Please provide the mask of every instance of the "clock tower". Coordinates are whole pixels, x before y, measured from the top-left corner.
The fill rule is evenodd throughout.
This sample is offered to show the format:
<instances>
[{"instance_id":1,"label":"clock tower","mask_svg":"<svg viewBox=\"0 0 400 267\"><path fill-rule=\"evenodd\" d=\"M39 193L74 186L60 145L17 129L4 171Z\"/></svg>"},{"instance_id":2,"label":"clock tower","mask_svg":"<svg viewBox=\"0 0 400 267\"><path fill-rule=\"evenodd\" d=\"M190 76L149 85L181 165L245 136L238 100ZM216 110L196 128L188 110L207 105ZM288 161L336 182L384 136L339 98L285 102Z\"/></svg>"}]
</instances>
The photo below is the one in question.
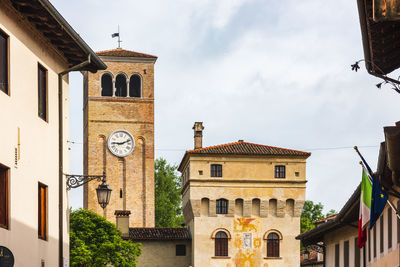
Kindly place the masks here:
<instances>
[{"instance_id":1,"label":"clock tower","mask_svg":"<svg viewBox=\"0 0 400 267\"><path fill-rule=\"evenodd\" d=\"M107 66L106 70L95 73L84 72L84 100L83 105L84 123L83 127L84 135L84 173L94 175L106 172L107 183L112 190L110 202L103 211L97 202L96 189L99 183L91 182L84 186L84 208L105 216L107 220L116 223L115 213L130 214L129 227L154 227L154 67L157 57L118 48L96 53Z\"/></svg>"}]
</instances>

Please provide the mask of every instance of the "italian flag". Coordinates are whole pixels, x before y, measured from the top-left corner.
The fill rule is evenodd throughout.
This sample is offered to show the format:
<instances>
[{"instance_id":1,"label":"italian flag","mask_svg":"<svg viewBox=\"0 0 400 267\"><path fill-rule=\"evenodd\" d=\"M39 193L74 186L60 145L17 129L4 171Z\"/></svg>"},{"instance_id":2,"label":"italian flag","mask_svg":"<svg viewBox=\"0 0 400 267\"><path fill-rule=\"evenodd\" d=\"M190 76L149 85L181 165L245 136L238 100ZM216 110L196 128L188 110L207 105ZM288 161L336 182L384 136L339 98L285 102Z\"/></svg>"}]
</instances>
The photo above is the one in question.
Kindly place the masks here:
<instances>
[{"instance_id":1,"label":"italian flag","mask_svg":"<svg viewBox=\"0 0 400 267\"><path fill-rule=\"evenodd\" d=\"M371 202L372 190L372 183L366 172L364 168L363 167L362 177L361 188L360 203L359 214L358 237L358 245L361 249L363 247L367 239L367 226L370 219Z\"/></svg>"}]
</instances>

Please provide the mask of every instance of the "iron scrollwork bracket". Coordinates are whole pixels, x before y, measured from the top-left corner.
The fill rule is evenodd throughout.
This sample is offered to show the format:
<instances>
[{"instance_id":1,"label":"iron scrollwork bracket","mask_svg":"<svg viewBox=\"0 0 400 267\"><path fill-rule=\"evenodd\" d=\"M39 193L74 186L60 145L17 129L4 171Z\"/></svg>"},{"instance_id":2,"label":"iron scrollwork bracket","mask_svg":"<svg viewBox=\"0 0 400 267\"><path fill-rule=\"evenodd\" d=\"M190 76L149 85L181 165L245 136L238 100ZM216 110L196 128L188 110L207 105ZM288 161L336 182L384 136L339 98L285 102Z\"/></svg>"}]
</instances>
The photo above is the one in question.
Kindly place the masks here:
<instances>
[{"instance_id":1,"label":"iron scrollwork bracket","mask_svg":"<svg viewBox=\"0 0 400 267\"><path fill-rule=\"evenodd\" d=\"M66 182L67 190L69 190L72 188L76 188L81 186L91 181L96 179L99 181L105 181L106 177L105 172L103 172L103 175L76 175L70 174L72 175L66 174L65 173L66 179L67 177Z\"/></svg>"}]
</instances>

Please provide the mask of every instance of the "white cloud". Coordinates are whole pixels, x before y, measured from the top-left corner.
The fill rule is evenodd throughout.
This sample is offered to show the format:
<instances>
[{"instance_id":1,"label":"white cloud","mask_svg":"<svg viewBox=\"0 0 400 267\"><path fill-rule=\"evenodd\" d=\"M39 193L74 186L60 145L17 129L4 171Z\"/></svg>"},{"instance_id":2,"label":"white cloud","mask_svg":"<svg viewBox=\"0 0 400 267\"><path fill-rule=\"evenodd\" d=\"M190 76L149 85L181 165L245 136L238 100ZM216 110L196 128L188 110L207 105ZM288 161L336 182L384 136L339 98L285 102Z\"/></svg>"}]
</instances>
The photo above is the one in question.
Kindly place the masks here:
<instances>
[{"instance_id":1,"label":"white cloud","mask_svg":"<svg viewBox=\"0 0 400 267\"><path fill-rule=\"evenodd\" d=\"M185 149L193 148L192 125L194 121L204 121L205 126L204 141L207 146L243 139L257 143L300 149L325 148L361 145L377 145L383 140L382 127L399 120L400 109L398 102L399 95L386 88L379 91L374 85L377 79L367 75L364 69L357 73L350 71L350 64L363 57L359 21L355 1L342 0L336 1L305 0L301 1L228 0L126 1L109 1L80 0L78 9L69 1L56 0L54 4L72 25L95 50L115 48L117 43L109 37L120 23L124 48L159 56L156 66L156 154L167 158L168 162L179 163ZM360 174L357 156L351 149L315 150L308 162L307 198L323 203L328 209L340 209L360 181ZM70 108L76 110L71 134L76 138L81 138L81 106L75 105ZM373 167L377 158L377 148L366 148L362 150ZM82 162L74 160L71 166L78 171ZM76 203L81 200L74 196L70 200ZM72 86L82 87L80 81ZM81 149L77 147L72 149L80 153ZM79 94L76 101L82 99Z\"/></svg>"}]
</instances>

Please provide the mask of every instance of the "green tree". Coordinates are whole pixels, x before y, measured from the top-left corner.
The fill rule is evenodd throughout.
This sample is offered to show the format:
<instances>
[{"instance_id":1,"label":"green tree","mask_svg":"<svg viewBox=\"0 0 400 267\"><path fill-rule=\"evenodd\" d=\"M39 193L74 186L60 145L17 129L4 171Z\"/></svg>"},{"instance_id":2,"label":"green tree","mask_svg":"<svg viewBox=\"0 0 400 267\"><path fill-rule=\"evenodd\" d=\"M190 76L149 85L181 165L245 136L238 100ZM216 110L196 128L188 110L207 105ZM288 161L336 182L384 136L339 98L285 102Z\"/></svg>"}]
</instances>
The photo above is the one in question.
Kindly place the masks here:
<instances>
[{"instance_id":1,"label":"green tree","mask_svg":"<svg viewBox=\"0 0 400 267\"><path fill-rule=\"evenodd\" d=\"M325 215L322 213L323 207L324 206L320 203L314 203L313 201L307 200L304 204L300 220L301 224L301 233L302 233L309 230L313 228L315 228L315 226L314 222L320 219L331 216L332 215L337 213L336 211L332 209Z\"/></svg>"},{"instance_id":2,"label":"green tree","mask_svg":"<svg viewBox=\"0 0 400 267\"><path fill-rule=\"evenodd\" d=\"M155 160L155 223L156 227L179 227L184 220L183 219L181 207L181 184L180 179L176 172L177 166L172 165L168 164L166 160L161 158Z\"/></svg>"},{"instance_id":3,"label":"green tree","mask_svg":"<svg viewBox=\"0 0 400 267\"><path fill-rule=\"evenodd\" d=\"M326 215L326 217L329 217L338 213L336 210L332 209L329 211L328 212Z\"/></svg>"},{"instance_id":4,"label":"green tree","mask_svg":"<svg viewBox=\"0 0 400 267\"><path fill-rule=\"evenodd\" d=\"M121 238L121 233L114 224L108 222L105 218L90 211L82 209L71 211L70 218L70 262L71 266L102 266L111 265L120 267L125 266L136 266L136 259L141 253L141 244L135 243L129 240L125 240Z\"/></svg>"}]
</instances>

